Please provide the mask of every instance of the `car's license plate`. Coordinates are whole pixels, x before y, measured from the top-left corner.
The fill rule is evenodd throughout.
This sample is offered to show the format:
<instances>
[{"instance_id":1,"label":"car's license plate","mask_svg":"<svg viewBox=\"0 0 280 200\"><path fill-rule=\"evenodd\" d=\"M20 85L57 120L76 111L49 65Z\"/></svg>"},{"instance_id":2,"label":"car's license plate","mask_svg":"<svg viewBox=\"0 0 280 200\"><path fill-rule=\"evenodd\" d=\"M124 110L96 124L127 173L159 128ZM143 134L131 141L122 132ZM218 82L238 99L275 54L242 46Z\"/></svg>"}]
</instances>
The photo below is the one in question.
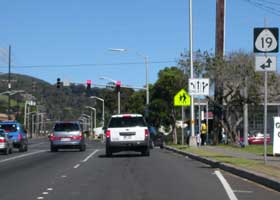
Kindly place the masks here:
<instances>
[{"instance_id":1,"label":"car's license plate","mask_svg":"<svg viewBox=\"0 0 280 200\"><path fill-rule=\"evenodd\" d=\"M61 138L61 141L71 141L71 138Z\"/></svg>"},{"instance_id":2,"label":"car's license plate","mask_svg":"<svg viewBox=\"0 0 280 200\"><path fill-rule=\"evenodd\" d=\"M124 136L124 139L128 140L131 139L131 136Z\"/></svg>"}]
</instances>

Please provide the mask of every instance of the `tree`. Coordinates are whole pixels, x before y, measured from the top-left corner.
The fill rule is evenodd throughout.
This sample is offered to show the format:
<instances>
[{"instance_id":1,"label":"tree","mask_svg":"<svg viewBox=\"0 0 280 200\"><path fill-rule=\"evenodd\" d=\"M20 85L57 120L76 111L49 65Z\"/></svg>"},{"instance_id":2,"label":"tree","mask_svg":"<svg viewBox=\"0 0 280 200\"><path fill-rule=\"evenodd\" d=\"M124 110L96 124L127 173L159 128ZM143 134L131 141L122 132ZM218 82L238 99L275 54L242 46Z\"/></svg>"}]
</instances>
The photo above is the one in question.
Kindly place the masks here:
<instances>
[{"instance_id":1,"label":"tree","mask_svg":"<svg viewBox=\"0 0 280 200\"><path fill-rule=\"evenodd\" d=\"M150 118L149 118L151 122L154 126L158 127L163 124L163 125L172 126L173 140L174 143L177 144L176 121L176 116L181 112L179 108L174 107L173 103L173 99L176 94L180 89L185 88L186 90L187 84L187 76L177 67L169 67L171 68L166 68L160 71L158 75L158 79L154 85L151 94L151 103L149 107L150 113Z\"/></svg>"},{"instance_id":2,"label":"tree","mask_svg":"<svg viewBox=\"0 0 280 200\"><path fill-rule=\"evenodd\" d=\"M197 77L209 77L212 85L214 84L216 89L218 89L218 95L214 98L209 96L209 104L221 111L219 119L220 127L224 127L229 137L232 141L236 141L237 129L238 127L243 120L243 107L244 103L253 105L260 103L260 87L261 79L260 75L255 72L254 68L253 55L245 52L234 52L229 54L222 59L206 52L196 51L194 58L195 73ZM179 65L187 71L189 71L189 62L187 54L181 56L179 63ZM218 129L214 129L214 143L218 143L220 133ZM244 91L247 87L248 92L248 96L244 96ZM216 115L220 113L214 112Z\"/></svg>"}]
</instances>

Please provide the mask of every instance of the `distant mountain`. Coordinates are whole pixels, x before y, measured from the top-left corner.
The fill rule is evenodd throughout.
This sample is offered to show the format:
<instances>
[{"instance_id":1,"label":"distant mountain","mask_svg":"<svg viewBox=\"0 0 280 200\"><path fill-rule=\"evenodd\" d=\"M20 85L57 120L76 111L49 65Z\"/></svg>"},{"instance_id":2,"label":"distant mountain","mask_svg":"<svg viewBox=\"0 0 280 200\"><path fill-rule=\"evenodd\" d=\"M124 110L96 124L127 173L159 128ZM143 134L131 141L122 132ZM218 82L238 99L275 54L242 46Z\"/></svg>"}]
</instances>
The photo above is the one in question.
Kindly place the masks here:
<instances>
[{"instance_id":1,"label":"distant mountain","mask_svg":"<svg viewBox=\"0 0 280 200\"><path fill-rule=\"evenodd\" d=\"M97 120L97 127L101 121L102 113L102 103L91 98L88 96L97 96L103 98L105 101L105 120L109 118L111 114L117 114L117 94L115 90L103 88L91 88L88 92L84 84L70 84L70 86L64 87L58 89L55 84L51 84L43 80L26 75L16 74L12 73L11 76L12 90L24 90L24 93L22 93L11 96L12 112L16 115L18 120L23 121L24 105L25 101L32 99L36 100L38 111L47 113L47 117L52 120L77 120L83 112L90 116L90 110L84 107L89 106L96 108ZM135 91L131 89L121 88L121 110L127 112L129 105L131 108L131 103L129 103L129 98ZM8 90L8 74L0 74L0 93ZM0 113L7 113L7 97L0 96Z\"/></svg>"}]
</instances>

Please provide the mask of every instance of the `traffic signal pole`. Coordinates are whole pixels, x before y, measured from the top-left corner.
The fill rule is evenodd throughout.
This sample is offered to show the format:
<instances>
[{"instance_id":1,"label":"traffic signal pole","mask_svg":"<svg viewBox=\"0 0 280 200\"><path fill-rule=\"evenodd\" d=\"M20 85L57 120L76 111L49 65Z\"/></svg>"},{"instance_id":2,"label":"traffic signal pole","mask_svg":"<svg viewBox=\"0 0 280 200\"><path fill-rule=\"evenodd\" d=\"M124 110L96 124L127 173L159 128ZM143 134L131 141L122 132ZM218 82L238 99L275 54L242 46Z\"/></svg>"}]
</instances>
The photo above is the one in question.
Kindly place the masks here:
<instances>
[{"instance_id":1,"label":"traffic signal pole","mask_svg":"<svg viewBox=\"0 0 280 200\"><path fill-rule=\"evenodd\" d=\"M8 97L8 117L9 121L11 119L10 114L11 100L10 96L11 96L10 92L11 94L11 46L9 46L9 53L8 57L9 55L8 64L9 68L8 75L8 92L9 90Z\"/></svg>"}]
</instances>

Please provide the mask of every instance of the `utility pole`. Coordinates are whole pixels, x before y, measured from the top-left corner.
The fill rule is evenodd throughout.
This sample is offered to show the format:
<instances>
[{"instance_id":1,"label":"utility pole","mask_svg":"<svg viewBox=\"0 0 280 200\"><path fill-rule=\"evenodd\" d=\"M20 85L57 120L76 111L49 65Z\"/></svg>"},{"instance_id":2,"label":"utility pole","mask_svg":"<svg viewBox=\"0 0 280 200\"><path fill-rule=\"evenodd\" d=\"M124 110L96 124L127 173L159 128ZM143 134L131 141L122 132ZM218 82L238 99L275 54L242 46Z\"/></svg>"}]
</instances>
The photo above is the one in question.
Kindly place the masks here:
<instances>
[{"instance_id":1,"label":"utility pole","mask_svg":"<svg viewBox=\"0 0 280 200\"><path fill-rule=\"evenodd\" d=\"M216 36L215 49L215 53L217 58L223 59L224 54L224 50L225 44L224 46L225 34L224 35L225 31L224 32L225 26L225 0L216 0ZM214 139L214 143L218 142L219 134L221 133L221 129L220 122L222 120L223 106L223 85L221 81L220 82L218 78L216 78L215 83L214 102L215 100L214 113L214 132L215 130Z\"/></svg>"},{"instance_id":2,"label":"utility pole","mask_svg":"<svg viewBox=\"0 0 280 200\"><path fill-rule=\"evenodd\" d=\"M216 0L216 43L215 47L216 51L216 56L218 56L223 57L224 53L224 45L225 33L224 28L225 30L225 0Z\"/></svg>"},{"instance_id":3,"label":"utility pole","mask_svg":"<svg viewBox=\"0 0 280 200\"><path fill-rule=\"evenodd\" d=\"M11 45L9 45L9 49L8 62L8 68L9 66L8 75L8 92L9 90L8 97L8 117L9 121L11 119L10 114L10 104L11 106L10 102L10 98L11 94L10 95L11 91Z\"/></svg>"}]
</instances>

